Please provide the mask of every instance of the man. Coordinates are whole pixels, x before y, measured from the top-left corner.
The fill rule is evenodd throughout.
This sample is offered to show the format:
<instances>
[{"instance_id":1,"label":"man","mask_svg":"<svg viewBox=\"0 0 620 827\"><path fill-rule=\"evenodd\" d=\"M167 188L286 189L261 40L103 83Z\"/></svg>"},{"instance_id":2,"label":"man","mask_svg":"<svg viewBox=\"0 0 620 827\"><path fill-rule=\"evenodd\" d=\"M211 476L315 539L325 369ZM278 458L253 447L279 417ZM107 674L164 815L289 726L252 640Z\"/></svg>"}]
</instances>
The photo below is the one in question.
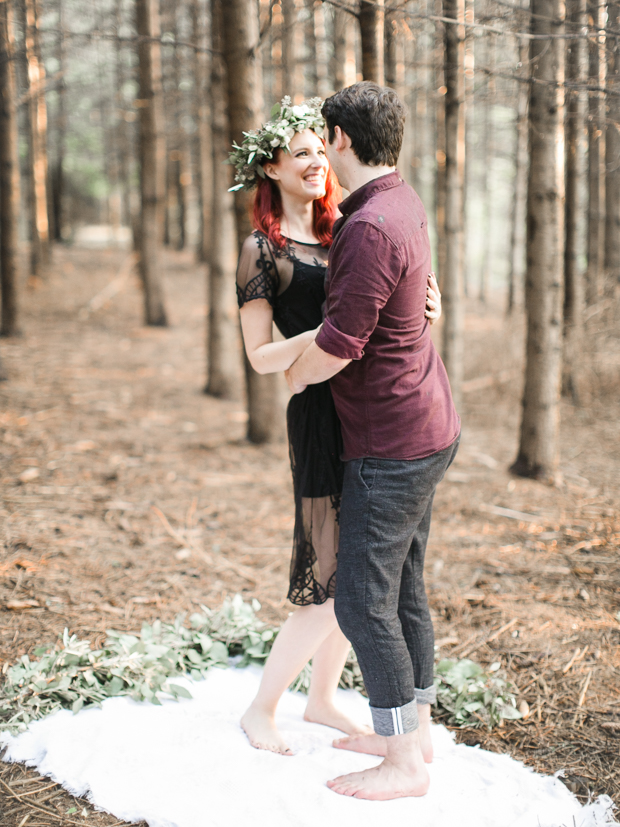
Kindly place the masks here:
<instances>
[{"instance_id":1,"label":"man","mask_svg":"<svg viewBox=\"0 0 620 827\"><path fill-rule=\"evenodd\" d=\"M368 693L376 734L340 739L334 746L385 756L379 766L327 782L334 792L369 799L384 799L425 794L430 783L425 763L433 759L430 737L430 705L435 699L433 676L434 635L423 582L423 566L435 489L457 452L460 426L443 364L433 346L424 313L427 275L431 268L426 213L417 195L402 179L396 168L403 137L404 109L394 90L362 81L327 99L322 110L327 126L327 156L342 186L352 194L339 206L343 217L336 223L330 252L325 321L316 339L286 374L292 392L300 392L308 385L329 379L343 429L345 476L340 517L340 538L335 606L338 622L356 651Z\"/></svg>"}]
</instances>

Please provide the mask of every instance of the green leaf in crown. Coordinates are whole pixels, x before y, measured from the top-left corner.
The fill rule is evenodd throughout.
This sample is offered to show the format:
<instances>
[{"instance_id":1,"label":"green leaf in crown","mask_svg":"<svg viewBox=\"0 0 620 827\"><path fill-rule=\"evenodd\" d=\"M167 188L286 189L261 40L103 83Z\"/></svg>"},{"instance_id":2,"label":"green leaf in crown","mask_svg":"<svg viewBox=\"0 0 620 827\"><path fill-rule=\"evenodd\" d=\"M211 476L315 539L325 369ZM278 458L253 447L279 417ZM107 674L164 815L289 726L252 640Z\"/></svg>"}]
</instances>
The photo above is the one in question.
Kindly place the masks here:
<instances>
[{"instance_id":1,"label":"green leaf in crown","mask_svg":"<svg viewBox=\"0 0 620 827\"><path fill-rule=\"evenodd\" d=\"M321 112L322 100L316 97L297 105L293 105L290 97L285 96L280 103L276 103L271 110L270 119L260 129L244 132L244 138L241 145L234 143L227 162L235 167L235 185L228 190L232 192L244 189L250 190L255 186L259 178L265 178L263 162L273 159L275 151L280 148L288 153L290 141L296 133L311 129L320 136L325 125Z\"/></svg>"}]
</instances>

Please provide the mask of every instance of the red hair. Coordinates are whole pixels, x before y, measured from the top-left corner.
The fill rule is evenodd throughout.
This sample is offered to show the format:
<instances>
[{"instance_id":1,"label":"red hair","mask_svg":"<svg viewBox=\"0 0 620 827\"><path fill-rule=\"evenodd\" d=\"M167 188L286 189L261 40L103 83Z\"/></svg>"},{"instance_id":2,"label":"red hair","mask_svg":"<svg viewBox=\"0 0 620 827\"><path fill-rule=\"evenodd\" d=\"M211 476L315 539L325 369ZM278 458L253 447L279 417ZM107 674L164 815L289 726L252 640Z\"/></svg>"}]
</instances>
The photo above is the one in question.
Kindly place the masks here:
<instances>
[{"instance_id":1,"label":"red hair","mask_svg":"<svg viewBox=\"0 0 620 827\"><path fill-rule=\"evenodd\" d=\"M280 222L283 210L279 188L273 179L268 177L259 179L253 205L253 220L254 228L264 233L275 247L280 249L284 248L286 241L281 233ZM329 247L332 241L332 228L336 218L337 206L342 197L341 188L332 169L328 166L325 184L325 195L313 201L313 229L322 246Z\"/></svg>"}]
</instances>

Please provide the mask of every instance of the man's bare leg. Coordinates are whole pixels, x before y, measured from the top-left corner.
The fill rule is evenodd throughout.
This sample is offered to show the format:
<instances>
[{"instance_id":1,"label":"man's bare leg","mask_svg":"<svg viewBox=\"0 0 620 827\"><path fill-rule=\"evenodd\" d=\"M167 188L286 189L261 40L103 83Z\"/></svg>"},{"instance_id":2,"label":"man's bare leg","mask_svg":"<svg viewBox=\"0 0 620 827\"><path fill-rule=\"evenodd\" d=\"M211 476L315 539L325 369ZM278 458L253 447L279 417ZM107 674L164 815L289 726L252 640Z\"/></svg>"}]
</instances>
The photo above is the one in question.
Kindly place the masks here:
<instances>
[{"instance_id":1,"label":"man's bare leg","mask_svg":"<svg viewBox=\"0 0 620 827\"><path fill-rule=\"evenodd\" d=\"M337 626L315 653L312 662L312 676L306 711L304 717L306 721L322 724L342 731L350 735L366 735L372 733L372 728L357 724L349 718L334 705L334 697L351 645Z\"/></svg>"},{"instance_id":2,"label":"man's bare leg","mask_svg":"<svg viewBox=\"0 0 620 827\"><path fill-rule=\"evenodd\" d=\"M383 762L376 767L360 772L348 774L327 782L327 786L338 794L371 800L386 800L404 797L426 795L430 781L420 747L419 731L415 731L402 735L396 735L386 738L386 756Z\"/></svg>"},{"instance_id":3,"label":"man's bare leg","mask_svg":"<svg viewBox=\"0 0 620 827\"><path fill-rule=\"evenodd\" d=\"M276 727L275 720L276 707L284 692L321 645L332 633L337 626L332 599L328 599L324 604L304 606L295 611L285 622L277 637L266 664L257 695L241 720L241 725L248 737L252 746L285 755L293 754Z\"/></svg>"},{"instance_id":4,"label":"man's bare leg","mask_svg":"<svg viewBox=\"0 0 620 827\"><path fill-rule=\"evenodd\" d=\"M354 735L346 738L336 739L332 745L336 748L385 757L387 753L387 737L378 735L374 732L370 734ZM419 738L421 752L425 763L431 763L433 759L433 748L431 736L431 709L430 704L418 705L417 707L419 722Z\"/></svg>"}]
</instances>

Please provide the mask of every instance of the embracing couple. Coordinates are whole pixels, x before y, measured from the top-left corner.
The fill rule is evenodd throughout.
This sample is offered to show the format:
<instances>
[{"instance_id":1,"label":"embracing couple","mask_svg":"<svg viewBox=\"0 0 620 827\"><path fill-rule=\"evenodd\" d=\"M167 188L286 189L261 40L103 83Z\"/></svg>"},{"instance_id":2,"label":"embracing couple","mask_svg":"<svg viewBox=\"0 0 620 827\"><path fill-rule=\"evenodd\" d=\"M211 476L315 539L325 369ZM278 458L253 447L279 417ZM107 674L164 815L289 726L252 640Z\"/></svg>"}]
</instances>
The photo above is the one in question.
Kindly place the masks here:
<instances>
[{"instance_id":1,"label":"embracing couple","mask_svg":"<svg viewBox=\"0 0 620 827\"><path fill-rule=\"evenodd\" d=\"M457 452L460 425L443 365L432 343L428 324L440 316L440 296L432 273L426 215L421 201L396 168L404 130L404 109L394 90L364 81L340 91L322 103L316 99L295 107L287 97L272 113L272 120L251 134L231 152L238 187L255 188L254 233L245 241L238 264L237 287L244 341L249 361L259 373L285 371L292 393L287 419L296 513L288 599L299 607L284 623L267 662L257 696L240 721L253 747L292 755L275 724L276 703L310 658L314 664L305 718L346 732L333 746L384 757L379 766L327 782L332 791L369 800L424 795L430 782L426 766L432 759L430 708L435 699L433 629L425 592L423 569L435 490ZM334 695L351 643L357 655L369 698L374 730L355 724L334 707ZM274 321L285 340L272 341ZM341 203L340 185L351 193Z\"/></svg>"}]
</instances>

